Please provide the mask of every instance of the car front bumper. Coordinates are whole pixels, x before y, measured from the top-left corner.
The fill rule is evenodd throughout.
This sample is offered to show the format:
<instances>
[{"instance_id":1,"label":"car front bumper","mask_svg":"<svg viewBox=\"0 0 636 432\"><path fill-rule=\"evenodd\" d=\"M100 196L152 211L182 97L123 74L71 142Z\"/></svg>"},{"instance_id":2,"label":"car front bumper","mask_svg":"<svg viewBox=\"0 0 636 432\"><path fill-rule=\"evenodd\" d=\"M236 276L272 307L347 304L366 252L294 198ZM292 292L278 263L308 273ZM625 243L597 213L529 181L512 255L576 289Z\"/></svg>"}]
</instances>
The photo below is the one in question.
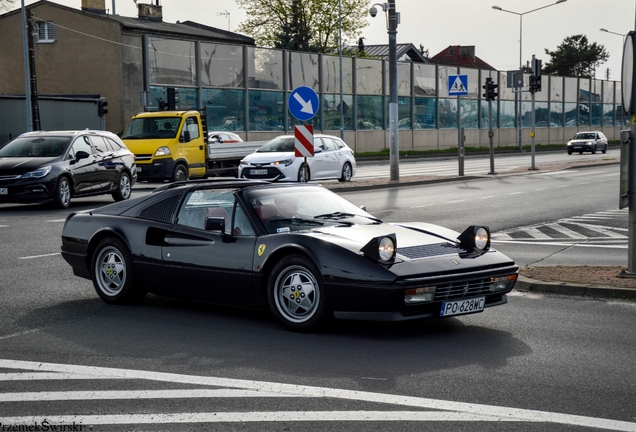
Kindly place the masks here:
<instances>
[{"instance_id":1,"label":"car front bumper","mask_svg":"<svg viewBox=\"0 0 636 432\"><path fill-rule=\"evenodd\" d=\"M12 180L8 181L4 180L0 180L0 203L41 203L51 201L53 198L55 190L55 179L49 178L52 176L48 176L41 179L29 179L25 180L21 179Z\"/></svg>"},{"instance_id":2,"label":"car front bumper","mask_svg":"<svg viewBox=\"0 0 636 432\"><path fill-rule=\"evenodd\" d=\"M355 320L400 321L441 316L442 303L460 300L466 300L485 297L484 308L496 306L507 303L507 294L514 288L514 282L505 289L490 291L491 279L518 274L518 269L515 265L495 270L477 272L460 276L449 275L438 278L429 278L424 282L419 283L411 282L402 283L398 282L392 285L374 286L360 284L350 284L346 285L325 281L325 289L336 318ZM405 303L405 291L414 288L418 288L424 286L436 286L436 292L433 301L410 304Z\"/></svg>"}]
</instances>

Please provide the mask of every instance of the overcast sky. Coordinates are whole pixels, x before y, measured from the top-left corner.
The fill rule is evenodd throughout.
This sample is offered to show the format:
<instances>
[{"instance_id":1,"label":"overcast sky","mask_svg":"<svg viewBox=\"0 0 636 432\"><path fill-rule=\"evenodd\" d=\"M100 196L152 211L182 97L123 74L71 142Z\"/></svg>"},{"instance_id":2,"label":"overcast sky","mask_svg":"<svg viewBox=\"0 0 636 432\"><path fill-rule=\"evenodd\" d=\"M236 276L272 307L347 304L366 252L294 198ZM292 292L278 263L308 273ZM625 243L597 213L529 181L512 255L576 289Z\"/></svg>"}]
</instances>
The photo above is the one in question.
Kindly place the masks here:
<instances>
[{"instance_id":1,"label":"overcast sky","mask_svg":"<svg viewBox=\"0 0 636 432\"><path fill-rule=\"evenodd\" d=\"M476 55L500 71L519 69L519 43L520 21L523 25L523 62L529 61L534 53L544 64L550 60L544 49L555 50L565 37L580 34L586 35L589 41L604 45L610 55L610 59L597 70L597 78L605 79L608 67L610 80L620 80L623 37L619 35L601 32L600 27L622 35L635 28L636 0L571 0L558 4L553 0L396 0L397 11L401 13L401 22L398 27L397 43L413 43L417 48L421 43L433 56L449 45L475 45ZM158 0L163 9L164 22L172 22L190 20L211 26L234 31L245 17L245 12L237 6L234 0ZM361 31L366 44L389 44L385 21L379 13L375 18L367 18L369 25ZM115 12L120 15L136 17L137 11L134 0L115 0ZM50 0L57 3L81 9L81 0ZM523 16L491 9L495 5ZM107 9L112 13L113 0L105 0ZM155 3L156 0L137 0L144 3ZM15 0L14 7L20 7L20 0ZM552 4L549 8L528 12ZM27 6L37 0L26 0ZM369 0L369 6L376 2Z\"/></svg>"}]
</instances>

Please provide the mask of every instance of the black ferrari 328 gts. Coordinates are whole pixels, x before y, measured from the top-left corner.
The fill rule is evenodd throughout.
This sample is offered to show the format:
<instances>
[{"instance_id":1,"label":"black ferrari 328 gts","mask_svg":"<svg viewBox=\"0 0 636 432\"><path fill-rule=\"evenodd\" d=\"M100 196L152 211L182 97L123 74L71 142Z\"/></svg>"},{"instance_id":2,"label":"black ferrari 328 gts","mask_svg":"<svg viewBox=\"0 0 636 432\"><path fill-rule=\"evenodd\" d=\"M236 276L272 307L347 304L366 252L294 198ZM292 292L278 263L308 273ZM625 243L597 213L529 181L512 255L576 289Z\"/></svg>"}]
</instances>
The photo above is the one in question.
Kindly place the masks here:
<instances>
[{"instance_id":1,"label":"black ferrari 328 gts","mask_svg":"<svg viewBox=\"0 0 636 432\"><path fill-rule=\"evenodd\" d=\"M318 185L296 184L272 184L256 180L220 179L174 183L157 188L153 193L93 210L73 213L65 221L62 237L62 256L72 266L74 274L92 280L98 294L106 303L128 303L140 300L149 292L241 307L268 308L287 327L294 330L317 330L331 318L393 321L481 312L487 307L505 304L517 278L518 268L512 260L491 248L488 226L471 226L462 233L427 223L385 223L336 194Z\"/></svg>"}]
</instances>

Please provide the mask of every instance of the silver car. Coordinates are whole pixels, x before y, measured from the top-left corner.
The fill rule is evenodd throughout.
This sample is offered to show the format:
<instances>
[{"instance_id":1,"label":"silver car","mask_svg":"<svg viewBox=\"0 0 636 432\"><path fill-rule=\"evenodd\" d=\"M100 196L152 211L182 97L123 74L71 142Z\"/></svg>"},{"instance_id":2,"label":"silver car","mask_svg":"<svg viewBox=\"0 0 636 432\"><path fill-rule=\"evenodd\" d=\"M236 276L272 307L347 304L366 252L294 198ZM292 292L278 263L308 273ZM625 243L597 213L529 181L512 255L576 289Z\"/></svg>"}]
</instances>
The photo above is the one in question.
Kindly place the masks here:
<instances>
[{"instance_id":1,"label":"silver car","mask_svg":"<svg viewBox=\"0 0 636 432\"><path fill-rule=\"evenodd\" d=\"M578 132L567 144L567 152L570 156L574 152L581 154L585 151L588 151L594 154L600 149L603 153L607 153L608 141L605 135L599 131L586 131L582 132Z\"/></svg>"}]
</instances>

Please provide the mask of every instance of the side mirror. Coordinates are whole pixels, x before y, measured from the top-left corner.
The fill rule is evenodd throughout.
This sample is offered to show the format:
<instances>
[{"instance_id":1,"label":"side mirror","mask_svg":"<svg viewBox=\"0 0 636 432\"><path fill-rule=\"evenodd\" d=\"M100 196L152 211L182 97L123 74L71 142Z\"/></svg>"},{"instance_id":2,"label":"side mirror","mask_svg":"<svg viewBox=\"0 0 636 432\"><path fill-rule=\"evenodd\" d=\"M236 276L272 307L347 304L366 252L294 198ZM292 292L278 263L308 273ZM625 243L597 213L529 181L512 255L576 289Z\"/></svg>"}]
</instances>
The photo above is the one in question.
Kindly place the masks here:
<instances>
[{"instance_id":1,"label":"side mirror","mask_svg":"<svg viewBox=\"0 0 636 432\"><path fill-rule=\"evenodd\" d=\"M75 155L76 160L79 160L88 158L90 155L88 152L84 151L78 151Z\"/></svg>"},{"instance_id":2,"label":"side mirror","mask_svg":"<svg viewBox=\"0 0 636 432\"><path fill-rule=\"evenodd\" d=\"M191 136L190 131L187 130L183 132L182 138L181 142L190 142L191 140Z\"/></svg>"},{"instance_id":3,"label":"side mirror","mask_svg":"<svg viewBox=\"0 0 636 432\"><path fill-rule=\"evenodd\" d=\"M319 153L323 151L322 148L318 147L315 147L314 149L314 153Z\"/></svg>"},{"instance_id":4,"label":"side mirror","mask_svg":"<svg viewBox=\"0 0 636 432\"><path fill-rule=\"evenodd\" d=\"M222 217L206 217L205 222L205 230L208 231L219 231L222 233L226 232L225 231L225 219Z\"/></svg>"}]
</instances>

